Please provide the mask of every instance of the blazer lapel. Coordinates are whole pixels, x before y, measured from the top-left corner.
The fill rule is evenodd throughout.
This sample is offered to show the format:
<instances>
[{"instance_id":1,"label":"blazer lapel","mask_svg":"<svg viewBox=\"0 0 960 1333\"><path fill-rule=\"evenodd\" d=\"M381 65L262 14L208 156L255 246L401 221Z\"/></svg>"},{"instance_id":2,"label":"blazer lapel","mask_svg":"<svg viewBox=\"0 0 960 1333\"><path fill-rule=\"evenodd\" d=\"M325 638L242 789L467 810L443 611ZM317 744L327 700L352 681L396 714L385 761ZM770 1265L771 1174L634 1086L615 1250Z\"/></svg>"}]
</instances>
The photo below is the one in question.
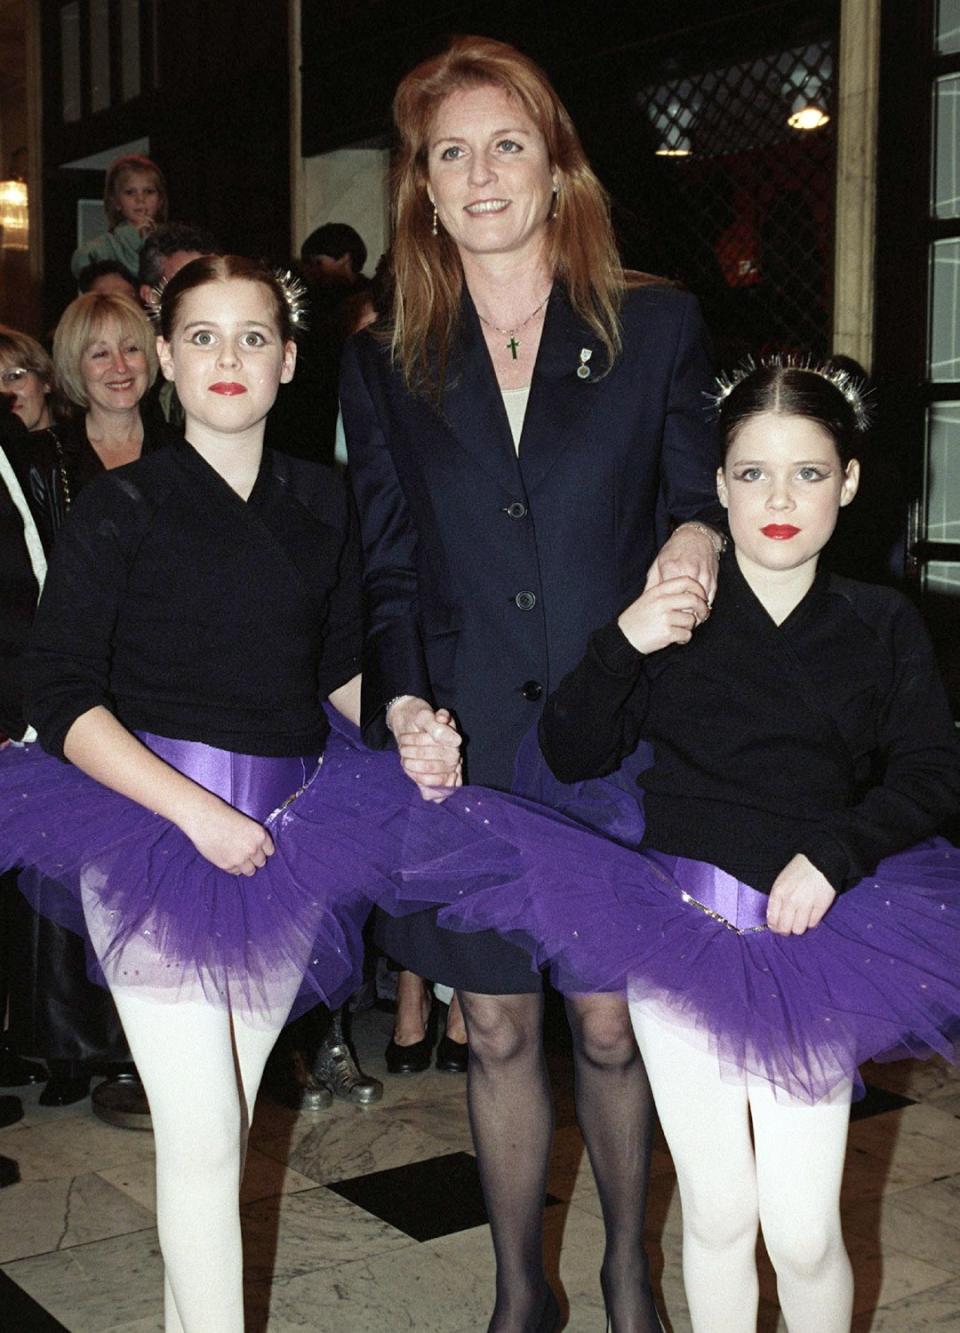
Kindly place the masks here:
<instances>
[{"instance_id":1,"label":"blazer lapel","mask_svg":"<svg viewBox=\"0 0 960 1333\"><path fill-rule=\"evenodd\" d=\"M484 470L491 474L515 500L521 484L516 452L501 394L473 303L464 285L457 341L448 367L442 403L442 419L459 443Z\"/></svg>"},{"instance_id":2,"label":"blazer lapel","mask_svg":"<svg viewBox=\"0 0 960 1333\"><path fill-rule=\"evenodd\" d=\"M570 305L562 285L556 282L548 305L520 443L519 460L523 480L528 492L536 488L549 470L568 448L575 447L582 437L580 428L597 404L602 393L602 374L607 365L602 343L593 331L579 319ZM577 372L584 365L590 373L579 377Z\"/></svg>"},{"instance_id":3,"label":"blazer lapel","mask_svg":"<svg viewBox=\"0 0 960 1333\"><path fill-rule=\"evenodd\" d=\"M449 365L442 409L442 418L461 446L515 498L521 482L528 492L535 488L567 448L575 446L581 438L580 427L599 401L600 381L606 362L603 346L593 331L576 316L561 284L557 283L548 304L517 457L503 401L473 302L464 286L457 344ZM584 364L591 374L580 377L577 372Z\"/></svg>"}]
</instances>

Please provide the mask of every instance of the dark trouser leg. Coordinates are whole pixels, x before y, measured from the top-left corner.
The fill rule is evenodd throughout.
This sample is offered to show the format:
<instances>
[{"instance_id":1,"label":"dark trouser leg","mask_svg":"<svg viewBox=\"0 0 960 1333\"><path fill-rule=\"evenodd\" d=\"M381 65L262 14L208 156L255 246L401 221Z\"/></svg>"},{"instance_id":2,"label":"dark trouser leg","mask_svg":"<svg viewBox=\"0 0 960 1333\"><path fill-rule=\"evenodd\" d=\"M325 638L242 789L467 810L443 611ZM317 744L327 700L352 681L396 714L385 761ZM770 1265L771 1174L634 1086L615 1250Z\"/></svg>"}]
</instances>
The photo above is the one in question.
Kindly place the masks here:
<instances>
[{"instance_id":1,"label":"dark trouser leg","mask_svg":"<svg viewBox=\"0 0 960 1333\"><path fill-rule=\"evenodd\" d=\"M459 992L471 1051L468 1075L468 1108L497 1262L496 1304L488 1333L528 1333L538 1327L550 1297L543 1266L543 1217L548 1157L553 1127L553 1114L542 1042L543 996L539 993L496 996Z\"/></svg>"},{"instance_id":2,"label":"dark trouser leg","mask_svg":"<svg viewBox=\"0 0 960 1333\"><path fill-rule=\"evenodd\" d=\"M626 1001L615 995L568 996L567 1011L574 1043L577 1114L598 1187L605 1224L606 1240L601 1279L613 1333L655 1333L660 1328L649 1285L648 1263L643 1242L644 1215L654 1117L654 1108L644 1066L633 1033Z\"/></svg>"}]
</instances>

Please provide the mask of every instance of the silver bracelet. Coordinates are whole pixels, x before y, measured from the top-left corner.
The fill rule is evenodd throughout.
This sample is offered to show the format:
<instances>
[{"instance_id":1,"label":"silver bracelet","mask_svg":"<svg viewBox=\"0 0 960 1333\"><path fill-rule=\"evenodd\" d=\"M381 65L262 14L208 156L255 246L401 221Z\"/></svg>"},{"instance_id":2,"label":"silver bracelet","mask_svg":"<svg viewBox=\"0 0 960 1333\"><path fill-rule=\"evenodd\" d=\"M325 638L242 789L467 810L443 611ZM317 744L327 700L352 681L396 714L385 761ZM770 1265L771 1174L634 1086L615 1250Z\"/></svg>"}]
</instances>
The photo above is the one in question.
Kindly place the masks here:
<instances>
[{"instance_id":1,"label":"silver bracelet","mask_svg":"<svg viewBox=\"0 0 960 1333\"><path fill-rule=\"evenodd\" d=\"M391 730L387 721L387 717L392 706L404 698L413 697L405 693L393 697L387 702L384 708L384 721L388 731Z\"/></svg>"},{"instance_id":2,"label":"silver bracelet","mask_svg":"<svg viewBox=\"0 0 960 1333\"><path fill-rule=\"evenodd\" d=\"M709 536L718 538L720 543L719 548L716 548L716 555L721 554L727 550L729 544L727 536L719 530L699 521L686 521L678 526L677 531L683 527L691 527Z\"/></svg>"}]
</instances>

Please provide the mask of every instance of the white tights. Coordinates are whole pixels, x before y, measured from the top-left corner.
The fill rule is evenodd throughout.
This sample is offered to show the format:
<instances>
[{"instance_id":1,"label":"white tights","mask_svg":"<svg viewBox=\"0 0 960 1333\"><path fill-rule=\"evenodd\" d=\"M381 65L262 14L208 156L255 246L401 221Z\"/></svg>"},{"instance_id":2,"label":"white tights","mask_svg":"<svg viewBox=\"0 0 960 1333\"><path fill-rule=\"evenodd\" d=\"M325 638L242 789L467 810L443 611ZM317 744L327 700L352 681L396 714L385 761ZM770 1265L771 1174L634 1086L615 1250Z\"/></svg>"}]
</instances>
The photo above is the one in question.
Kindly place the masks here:
<instances>
[{"instance_id":1,"label":"white tights","mask_svg":"<svg viewBox=\"0 0 960 1333\"><path fill-rule=\"evenodd\" d=\"M756 1333L758 1292L755 1252L758 1221L776 1274L781 1308L790 1333L848 1333L852 1314L853 1278L841 1233L839 1197L849 1118L850 1083L816 1106L776 1100L768 1084L749 1078L734 1084L722 1081L716 1054L703 1050L639 1001L629 1006L662 1126L676 1167L683 1215L683 1274L694 1333Z\"/></svg>"},{"instance_id":2,"label":"white tights","mask_svg":"<svg viewBox=\"0 0 960 1333\"><path fill-rule=\"evenodd\" d=\"M157 1227L165 1268L165 1333L242 1333L244 1325L239 1189L250 1121L263 1068L287 1013L277 1016L276 1025L252 1027L241 1015L199 1000L168 1003L143 996L132 987L115 987L113 993L132 1055L149 1098L156 1150Z\"/></svg>"}]
</instances>

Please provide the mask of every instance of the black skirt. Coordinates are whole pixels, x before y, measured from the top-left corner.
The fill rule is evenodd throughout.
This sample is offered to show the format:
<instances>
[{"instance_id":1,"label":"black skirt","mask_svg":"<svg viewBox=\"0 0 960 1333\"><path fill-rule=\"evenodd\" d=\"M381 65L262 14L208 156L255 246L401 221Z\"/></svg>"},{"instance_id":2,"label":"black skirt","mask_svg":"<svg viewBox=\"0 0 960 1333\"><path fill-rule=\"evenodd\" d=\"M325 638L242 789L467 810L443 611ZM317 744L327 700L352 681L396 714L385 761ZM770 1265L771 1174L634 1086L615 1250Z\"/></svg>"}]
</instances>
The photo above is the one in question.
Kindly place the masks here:
<instances>
[{"instance_id":1,"label":"black skirt","mask_svg":"<svg viewBox=\"0 0 960 1333\"><path fill-rule=\"evenodd\" d=\"M474 993L497 995L537 993L543 989L541 975L532 969L529 955L506 941L493 930L466 934L439 927L436 922L436 908L399 918L394 918L381 911L376 912L374 939L378 946L401 966L431 981Z\"/></svg>"}]
</instances>

